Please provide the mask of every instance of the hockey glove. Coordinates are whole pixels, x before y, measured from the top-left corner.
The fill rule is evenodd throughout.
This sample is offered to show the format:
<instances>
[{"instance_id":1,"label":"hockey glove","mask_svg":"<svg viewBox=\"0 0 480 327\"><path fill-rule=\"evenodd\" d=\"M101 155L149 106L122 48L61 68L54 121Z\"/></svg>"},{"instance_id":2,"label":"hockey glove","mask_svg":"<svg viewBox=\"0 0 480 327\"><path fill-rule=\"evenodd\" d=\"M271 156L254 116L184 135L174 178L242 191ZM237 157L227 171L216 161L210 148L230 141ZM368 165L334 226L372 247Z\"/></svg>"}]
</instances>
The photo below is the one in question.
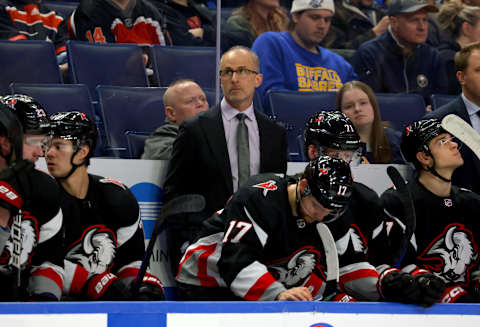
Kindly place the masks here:
<instances>
[{"instance_id":1,"label":"hockey glove","mask_svg":"<svg viewBox=\"0 0 480 327\"><path fill-rule=\"evenodd\" d=\"M388 269L380 275L378 287L383 298L388 301L414 304L418 303L419 299L421 295L421 291L413 277L406 273L392 268L393 269Z\"/></svg>"},{"instance_id":2,"label":"hockey glove","mask_svg":"<svg viewBox=\"0 0 480 327\"><path fill-rule=\"evenodd\" d=\"M418 304L419 304L425 307L428 307L440 301L445 291L446 287L445 283L441 278L429 273L419 274L413 277L421 292L421 295L418 299Z\"/></svg>"},{"instance_id":3,"label":"hockey glove","mask_svg":"<svg viewBox=\"0 0 480 327\"><path fill-rule=\"evenodd\" d=\"M101 274L95 275L87 282L85 292L87 298L91 300L104 301L113 301L130 300L130 293L128 289L122 281L118 277L111 273L106 272Z\"/></svg>"},{"instance_id":4,"label":"hockey glove","mask_svg":"<svg viewBox=\"0 0 480 327\"><path fill-rule=\"evenodd\" d=\"M20 208L24 199L29 198L30 194L30 187L29 176L34 168L33 163L24 160L14 162L8 167L4 169L0 172L0 205L10 211L12 215L16 214Z\"/></svg>"},{"instance_id":5,"label":"hockey glove","mask_svg":"<svg viewBox=\"0 0 480 327\"><path fill-rule=\"evenodd\" d=\"M132 300L143 301L160 301L165 300L163 289L156 286L157 285L149 284L142 284L139 289L137 297Z\"/></svg>"}]
</instances>

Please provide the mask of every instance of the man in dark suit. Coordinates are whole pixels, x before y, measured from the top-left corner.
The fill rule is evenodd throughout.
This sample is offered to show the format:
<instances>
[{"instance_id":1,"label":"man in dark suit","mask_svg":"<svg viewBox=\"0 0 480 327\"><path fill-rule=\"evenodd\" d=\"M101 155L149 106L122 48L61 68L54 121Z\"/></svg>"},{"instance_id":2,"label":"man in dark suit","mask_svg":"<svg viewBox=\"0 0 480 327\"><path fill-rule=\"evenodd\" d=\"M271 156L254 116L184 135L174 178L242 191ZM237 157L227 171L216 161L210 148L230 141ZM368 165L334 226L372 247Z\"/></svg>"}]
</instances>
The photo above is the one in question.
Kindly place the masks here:
<instances>
[{"instance_id":1,"label":"man in dark suit","mask_svg":"<svg viewBox=\"0 0 480 327\"><path fill-rule=\"evenodd\" d=\"M471 125L476 131L480 133L480 54L480 42L476 42L464 48L455 55L455 65L457 72L457 77L462 88L462 94L447 104L425 115L424 119L434 118L441 119L449 114L455 114ZM462 145L460 152L464 160L464 165L455 170L452 177L452 183L461 187L467 188L477 193L480 193L480 161L468 147Z\"/></svg>"},{"instance_id":2,"label":"man in dark suit","mask_svg":"<svg viewBox=\"0 0 480 327\"><path fill-rule=\"evenodd\" d=\"M268 172L286 173L287 163L287 142L285 129L254 109L253 100L255 90L262 82L262 76L259 72L259 58L247 47L233 47L222 56L220 63L220 72L221 84L224 96L221 103L194 117L186 119L180 126L178 136L173 145L172 154L164 187L164 203L182 194L201 194L206 200L205 210L199 215L178 216L169 218L167 235L174 244L169 241L169 252L174 251L195 235L203 220L218 210L223 208L230 197L238 188L243 179L245 165L238 160L243 151L237 149L237 129L243 122L237 115L241 113L247 116L242 118L248 130L249 168L249 175ZM173 254L172 259L178 264L177 258Z\"/></svg>"}]
</instances>

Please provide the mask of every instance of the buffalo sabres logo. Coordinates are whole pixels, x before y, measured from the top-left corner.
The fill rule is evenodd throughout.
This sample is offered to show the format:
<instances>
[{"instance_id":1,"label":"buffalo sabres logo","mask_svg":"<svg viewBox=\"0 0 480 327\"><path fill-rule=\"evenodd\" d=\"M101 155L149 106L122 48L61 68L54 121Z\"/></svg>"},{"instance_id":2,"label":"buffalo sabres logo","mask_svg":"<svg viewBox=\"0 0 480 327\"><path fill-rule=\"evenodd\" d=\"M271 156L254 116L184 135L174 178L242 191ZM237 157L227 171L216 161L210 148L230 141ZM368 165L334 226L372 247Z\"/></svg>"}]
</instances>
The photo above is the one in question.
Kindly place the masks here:
<instances>
[{"instance_id":1,"label":"buffalo sabres logo","mask_svg":"<svg viewBox=\"0 0 480 327\"><path fill-rule=\"evenodd\" d=\"M90 274L98 274L107 271L109 267L112 263L115 256L116 248L116 240L114 234L111 230L107 229L102 226L96 225L86 230L81 240L67 253L66 258L71 261L79 264L85 268Z\"/></svg>"},{"instance_id":2,"label":"buffalo sabres logo","mask_svg":"<svg viewBox=\"0 0 480 327\"><path fill-rule=\"evenodd\" d=\"M321 7L321 6L323 2L323 0L311 0L310 3L310 7L314 9Z\"/></svg>"},{"instance_id":3,"label":"buffalo sabres logo","mask_svg":"<svg viewBox=\"0 0 480 327\"><path fill-rule=\"evenodd\" d=\"M424 88L428 86L428 79L425 75L421 74L420 73L417 77L417 84L420 88Z\"/></svg>"},{"instance_id":4,"label":"buffalo sabres logo","mask_svg":"<svg viewBox=\"0 0 480 327\"><path fill-rule=\"evenodd\" d=\"M269 180L269 181L257 184L252 186L253 187L259 188L263 189L263 195L266 196L268 191L274 191L278 189L278 188L276 185L276 181L272 180Z\"/></svg>"},{"instance_id":5,"label":"buffalo sabres logo","mask_svg":"<svg viewBox=\"0 0 480 327\"><path fill-rule=\"evenodd\" d=\"M20 238L21 250L18 252L20 253L19 260L20 267L26 267L29 263L35 247L38 242L38 231L37 224L36 220L27 213L26 214L21 222L21 233ZM11 272L13 262L14 258L12 254L14 253L15 248L14 242L11 234L10 237L6 243L4 250L0 258L0 272L6 273Z\"/></svg>"},{"instance_id":6,"label":"buffalo sabres logo","mask_svg":"<svg viewBox=\"0 0 480 327\"><path fill-rule=\"evenodd\" d=\"M303 285L312 274L317 267L322 272L323 270L319 263L321 257L320 253L311 246L306 246L308 247L301 248L288 258L279 260L275 263L267 264L268 269L275 279L282 283L288 288L296 286ZM325 276L323 276L324 280Z\"/></svg>"},{"instance_id":7,"label":"buffalo sabres logo","mask_svg":"<svg viewBox=\"0 0 480 327\"><path fill-rule=\"evenodd\" d=\"M324 120L324 116L322 115L318 116L315 120L316 122L320 122Z\"/></svg>"},{"instance_id":8,"label":"buffalo sabres logo","mask_svg":"<svg viewBox=\"0 0 480 327\"><path fill-rule=\"evenodd\" d=\"M412 129L412 127L410 124L406 129L405 133L407 136L411 133Z\"/></svg>"},{"instance_id":9,"label":"buffalo sabres logo","mask_svg":"<svg viewBox=\"0 0 480 327\"><path fill-rule=\"evenodd\" d=\"M448 282L455 283L464 282L465 284L468 280L468 272L476 262L478 258L478 247L475 242L470 231L460 224L454 224L446 227L443 233L436 238L425 250L419 258L420 261L424 262L424 267L438 275Z\"/></svg>"}]
</instances>

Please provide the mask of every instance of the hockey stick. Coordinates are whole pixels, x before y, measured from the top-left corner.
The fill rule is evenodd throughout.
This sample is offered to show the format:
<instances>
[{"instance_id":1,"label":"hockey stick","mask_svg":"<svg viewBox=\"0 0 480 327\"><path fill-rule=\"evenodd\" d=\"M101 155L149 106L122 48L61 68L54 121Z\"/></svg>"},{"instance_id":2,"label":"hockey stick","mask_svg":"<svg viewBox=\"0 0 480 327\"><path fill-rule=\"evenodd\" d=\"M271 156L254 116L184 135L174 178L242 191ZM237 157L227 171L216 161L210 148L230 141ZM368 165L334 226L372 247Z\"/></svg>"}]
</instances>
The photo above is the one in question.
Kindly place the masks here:
<instances>
[{"instance_id":1,"label":"hockey stick","mask_svg":"<svg viewBox=\"0 0 480 327\"><path fill-rule=\"evenodd\" d=\"M395 254L393 258L393 263L398 269L404 256L407 250L409 242L416 228L416 215L413 200L410 192L405 181L396 168L392 166L387 166L387 173L389 177L392 181L396 189L402 205L404 209L405 216L405 220L406 229L399 248Z\"/></svg>"},{"instance_id":2,"label":"hockey stick","mask_svg":"<svg viewBox=\"0 0 480 327\"><path fill-rule=\"evenodd\" d=\"M148 246L146 250L135 282L132 287L132 295L134 298L138 295L138 291L145 275L153 250L154 245L163 224L166 218L173 215L185 213L194 213L202 211L205 206L205 200L202 195L194 194L188 194L177 197L165 204L162 208L153 230Z\"/></svg>"},{"instance_id":3,"label":"hockey stick","mask_svg":"<svg viewBox=\"0 0 480 327\"><path fill-rule=\"evenodd\" d=\"M441 124L443 128L451 134L459 139L464 144L474 152L478 159L480 156L480 136L473 127L458 116L453 114L449 114L443 118Z\"/></svg>"},{"instance_id":4,"label":"hockey stick","mask_svg":"<svg viewBox=\"0 0 480 327\"><path fill-rule=\"evenodd\" d=\"M327 268L327 281L326 287L324 293L328 295L327 287L329 287L329 284L333 284L332 287L336 287L339 280L339 264L338 255L335 242L333 237L329 229L326 224L322 223L317 223L316 227L320 238L322 242L325 253ZM335 280L335 283L328 283Z\"/></svg>"}]
</instances>

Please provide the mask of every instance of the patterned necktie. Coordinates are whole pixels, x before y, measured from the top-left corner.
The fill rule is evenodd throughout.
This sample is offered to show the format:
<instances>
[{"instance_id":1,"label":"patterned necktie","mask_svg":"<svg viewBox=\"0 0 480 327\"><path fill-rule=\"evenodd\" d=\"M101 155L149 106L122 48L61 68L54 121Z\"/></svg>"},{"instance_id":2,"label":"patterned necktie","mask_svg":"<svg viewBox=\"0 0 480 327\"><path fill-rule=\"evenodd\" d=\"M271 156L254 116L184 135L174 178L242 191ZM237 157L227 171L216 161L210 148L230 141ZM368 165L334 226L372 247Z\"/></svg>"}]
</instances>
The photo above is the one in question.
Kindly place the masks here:
<instances>
[{"instance_id":1,"label":"patterned necktie","mask_svg":"<svg viewBox=\"0 0 480 327\"><path fill-rule=\"evenodd\" d=\"M239 187L246 182L250 175L250 162L249 145L248 128L245 123L245 118L247 117L244 113L240 113L235 116L239 120L237 128L237 144L238 166L238 185Z\"/></svg>"}]
</instances>

